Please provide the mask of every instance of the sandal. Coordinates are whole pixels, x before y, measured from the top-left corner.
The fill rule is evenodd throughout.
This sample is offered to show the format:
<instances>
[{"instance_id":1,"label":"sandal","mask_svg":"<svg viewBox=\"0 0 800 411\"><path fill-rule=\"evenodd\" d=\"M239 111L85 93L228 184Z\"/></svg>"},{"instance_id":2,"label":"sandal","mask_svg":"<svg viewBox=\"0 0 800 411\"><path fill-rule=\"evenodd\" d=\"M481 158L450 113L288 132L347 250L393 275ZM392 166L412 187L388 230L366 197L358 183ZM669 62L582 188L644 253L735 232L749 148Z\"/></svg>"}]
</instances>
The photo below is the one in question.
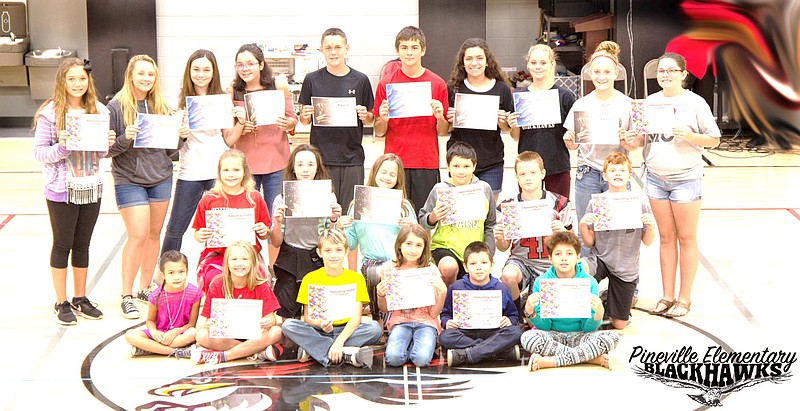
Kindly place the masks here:
<instances>
[{"instance_id":1,"label":"sandal","mask_svg":"<svg viewBox=\"0 0 800 411\"><path fill-rule=\"evenodd\" d=\"M675 301L673 305L670 310L663 314L666 317L673 318L680 317L684 316L689 313L691 304L692 302L686 303L679 301Z\"/></svg>"},{"instance_id":2,"label":"sandal","mask_svg":"<svg viewBox=\"0 0 800 411\"><path fill-rule=\"evenodd\" d=\"M539 361L541 360L542 356L538 354L531 354L528 364L529 371L532 372L537 371L539 368Z\"/></svg>"},{"instance_id":3,"label":"sandal","mask_svg":"<svg viewBox=\"0 0 800 411\"><path fill-rule=\"evenodd\" d=\"M671 301L664 299L660 299L653 307L649 312L650 314L655 315L663 315L669 311L677 301ZM657 309L663 305L664 309Z\"/></svg>"}]
</instances>

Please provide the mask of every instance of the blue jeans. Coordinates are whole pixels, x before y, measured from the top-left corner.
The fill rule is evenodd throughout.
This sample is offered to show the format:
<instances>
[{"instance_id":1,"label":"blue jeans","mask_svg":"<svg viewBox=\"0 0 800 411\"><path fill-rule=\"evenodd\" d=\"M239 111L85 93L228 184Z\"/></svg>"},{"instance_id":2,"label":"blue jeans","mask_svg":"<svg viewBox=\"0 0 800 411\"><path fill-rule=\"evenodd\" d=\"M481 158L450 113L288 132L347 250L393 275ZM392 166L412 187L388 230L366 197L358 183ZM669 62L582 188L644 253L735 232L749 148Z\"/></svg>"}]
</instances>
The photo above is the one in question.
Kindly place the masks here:
<instances>
[{"instance_id":1,"label":"blue jeans","mask_svg":"<svg viewBox=\"0 0 800 411\"><path fill-rule=\"evenodd\" d=\"M327 333L308 324L302 321L294 319L286 319L282 326L282 330L284 335L289 338L302 348L313 358L325 367L329 366L328 352L334 341L346 326L334 326L332 333ZM382 334L382 330L379 324L374 321L362 321L354 332L345 342L344 346L353 346L358 347L373 344L379 340Z\"/></svg>"},{"instance_id":2,"label":"blue jeans","mask_svg":"<svg viewBox=\"0 0 800 411\"><path fill-rule=\"evenodd\" d=\"M279 170L268 174L254 174L253 176L255 183L255 191L261 191L267 205L270 217L273 215L272 210L274 200L278 194L282 193L283 174L283 170Z\"/></svg>"},{"instance_id":3,"label":"blue jeans","mask_svg":"<svg viewBox=\"0 0 800 411\"><path fill-rule=\"evenodd\" d=\"M502 184L504 172L503 164L491 168L483 171L479 173L474 174L481 180L488 183L492 189L493 194L499 194L502 189Z\"/></svg>"},{"instance_id":4,"label":"blue jeans","mask_svg":"<svg viewBox=\"0 0 800 411\"><path fill-rule=\"evenodd\" d=\"M493 358L519 344L522 331L519 327L513 325L506 327L502 327L494 329L446 329L441 332L439 336L439 342L442 348L449 349L464 349L468 363L476 363Z\"/></svg>"},{"instance_id":5,"label":"blue jeans","mask_svg":"<svg viewBox=\"0 0 800 411\"><path fill-rule=\"evenodd\" d=\"M178 179L176 184L173 205L161 249L161 254L169 250L176 250L180 251L182 244L182 239L192 220L200 200L205 192L213 187L215 180L208 180L190 181Z\"/></svg>"},{"instance_id":6,"label":"blue jeans","mask_svg":"<svg viewBox=\"0 0 800 411\"><path fill-rule=\"evenodd\" d=\"M415 366L422 367L428 366L433 356L437 341L437 330L430 325L414 322L395 324L389 334L385 350L385 361L387 365L399 367L404 365L410 359Z\"/></svg>"}]
</instances>

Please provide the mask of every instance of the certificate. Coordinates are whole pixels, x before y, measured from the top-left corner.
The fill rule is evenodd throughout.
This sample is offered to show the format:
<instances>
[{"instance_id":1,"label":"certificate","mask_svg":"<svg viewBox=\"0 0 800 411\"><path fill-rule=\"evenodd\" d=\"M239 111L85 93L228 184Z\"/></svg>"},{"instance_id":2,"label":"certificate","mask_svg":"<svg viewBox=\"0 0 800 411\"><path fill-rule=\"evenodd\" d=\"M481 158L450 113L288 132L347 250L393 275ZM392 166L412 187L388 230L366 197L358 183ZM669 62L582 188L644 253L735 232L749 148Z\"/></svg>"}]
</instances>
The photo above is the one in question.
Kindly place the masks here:
<instances>
[{"instance_id":1,"label":"certificate","mask_svg":"<svg viewBox=\"0 0 800 411\"><path fill-rule=\"evenodd\" d=\"M483 130L497 130L498 126L498 112L500 101L500 97L495 95L484 95L456 93L454 102L455 114L453 125L454 128L463 128Z\"/></svg>"},{"instance_id":2,"label":"certificate","mask_svg":"<svg viewBox=\"0 0 800 411\"><path fill-rule=\"evenodd\" d=\"M74 151L99 151L104 152L108 150L109 146L108 142L110 118L108 114L94 114L72 113L66 113L65 118L65 127L68 137L66 144L67 150Z\"/></svg>"},{"instance_id":3,"label":"certificate","mask_svg":"<svg viewBox=\"0 0 800 411\"><path fill-rule=\"evenodd\" d=\"M591 299L590 278L560 278L558 279L544 279L540 280L540 314L541 318L587 318L591 316Z\"/></svg>"},{"instance_id":4,"label":"certificate","mask_svg":"<svg viewBox=\"0 0 800 411\"><path fill-rule=\"evenodd\" d=\"M387 224L397 225L402 212L402 193L400 190L358 185L354 186L354 198L353 215L355 220Z\"/></svg>"},{"instance_id":5,"label":"certificate","mask_svg":"<svg viewBox=\"0 0 800 411\"><path fill-rule=\"evenodd\" d=\"M256 126L269 125L277 124L277 119L285 114L285 96L283 90L262 90L251 92L244 94L245 105L247 116Z\"/></svg>"},{"instance_id":6,"label":"certificate","mask_svg":"<svg viewBox=\"0 0 800 411\"><path fill-rule=\"evenodd\" d=\"M205 214L206 226L212 233L211 237L206 241L206 247L228 247L234 242L240 240L255 244L255 234L253 228L255 224L255 216L253 208L240 209L238 208L222 208L220 209L205 210Z\"/></svg>"},{"instance_id":7,"label":"certificate","mask_svg":"<svg viewBox=\"0 0 800 411\"><path fill-rule=\"evenodd\" d=\"M460 328L467 329L485 329L498 328L502 319L502 290L453 290L453 311L454 315L453 320L458 323Z\"/></svg>"},{"instance_id":8,"label":"certificate","mask_svg":"<svg viewBox=\"0 0 800 411\"><path fill-rule=\"evenodd\" d=\"M641 228L643 227L642 219L642 200L640 194L631 192L613 193L592 194L592 212L595 216L594 231L600 231L619 230Z\"/></svg>"},{"instance_id":9,"label":"certificate","mask_svg":"<svg viewBox=\"0 0 800 411\"><path fill-rule=\"evenodd\" d=\"M518 115L517 124L520 127L551 127L562 122L559 93L557 89L552 89L548 90L543 90L515 93L513 94L515 111Z\"/></svg>"},{"instance_id":10,"label":"certificate","mask_svg":"<svg viewBox=\"0 0 800 411\"><path fill-rule=\"evenodd\" d=\"M486 207L487 200L482 188L482 186L471 184L470 185L446 188L441 188L437 190L437 203L444 203L449 207L450 213L440 220L440 224L445 225L450 225L461 222L467 222L479 220L485 220L487 212Z\"/></svg>"},{"instance_id":11,"label":"certificate","mask_svg":"<svg viewBox=\"0 0 800 411\"><path fill-rule=\"evenodd\" d=\"M350 284L335 286L327 286L308 284L308 300L309 318L313 320L332 321L347 319L353 316L355 308L356 296L356 284Z\"/></svg>"},{"instance_id":12,"label":"certificate","mask_svg":"<svg viewBox=\"0 0 800 411\"><path fill-rule=\"evenodd\" d=\"M631 105L631 123L634 130L641 134L654 134L671 135L675 122L675 107L669 103L651 103L644 100L632 100Z\"/></svg>"},{"instance_id":13,"label":"certificate","mask_svg":"<svg viewBox=\"0 0 800 411\"><path fill-rule=\"evenodd\" d=\"M504 231L504 239L517 239L547 236L552 234L551 224L553 219L554 210L552 201L544 199L529 201L521 201L501 203L501 213L503 217Z\"/></svg>"},{"instance_id":14,"label":"certificate","mask_svg":"<svg viewBox=\"0 0 800 411\"><path fill-rule=\"evenodd\" d=\"M186 106L188 114L188 121L190 130L203 130L226 129L231 128L233 124L232 110L233 104L228 94L222 94L218 95L192 96L186 96Z\"/></svg>"},{"instance_id":15,"label":"certificate","mask_svg":"<svg viewBox=\"0 0 800 411\"><path fill-rule=\"evenodd\" d=\"M252 299L235 299L213 298L211 302L209 337L214 338L259 339L261 335L261 329L260 322L262 315L263 301Z\"/></svg>"},{"instance_id":16,"label":"certificate","mask_svg":"<svg viewBox=\"0 0 800 411\"><path fill-rule=\"evenodd\" d=\"M411 82L409 83L401 83L387 84L387 99L389 103L389 118L404 118L409 117L432 116L432 108L431 106L432 94L431 82Z\"/></svg>"},{"instance_id":17,"label":"certificate","mask_svg":"<svg viewBox=\"0 0 800 411\"><path fill-rule=\"evenodd\" d=\"M431 280L433 272L430 268L419 268L408 270L393 270L385 272L384 278L387 282L388 288L386 296L387 309L391 311L431 306L435 304L435 298L433 286Z\"/></svg>"},{"instance_id":18,"label":"certificate","mask_svg":"<svg viewBox=\"0 0 800 411\"><path fill-rule=\"evenodd\" d=\"M286 217L318 217L316 218L330 217L332 212L331 207L331 201L332 185L331 180L311 180L309 181L283 181L283 187L284 199L286 207L285 214Z\"/></svg>"},{"instance_id":19,"label":"certificate","mask_svg":"<svg viewBox=\"0 0 800 411\"><path fill-rule=\"evenodd\" d=\"M313 126L324 127L357 127L356 97L350 97L337 98L329 97L311 97L311 102L314 110L313 119Z\"/></svg>"},{"instance_id":20,"label":"certificate","mask_svg":"<svg viewBox=\"0 0 800 411\"><path fill-rule=\"evenodd\" d=\"M159 115L138 113L136 125L140 128L140 132L136 135L133 144L133 148L177 149L179 136L178 130L182 124L182 116Z\"/></svg>"},{"instance_id":21,"label":"certificate","mask_svg":"<svg viewBox=\"0 0 800 411\"><path fill-rule=\"evenodd\" d=\"M582 111L574 111L574 131L576 135L575 142L583 144L610 145L620 145L618 130L620 126L620 120L616 113L611 112L605 113L601 113ZM583 136L577 136L582 132L588 132Z\"/></svg>"}]
</instances>

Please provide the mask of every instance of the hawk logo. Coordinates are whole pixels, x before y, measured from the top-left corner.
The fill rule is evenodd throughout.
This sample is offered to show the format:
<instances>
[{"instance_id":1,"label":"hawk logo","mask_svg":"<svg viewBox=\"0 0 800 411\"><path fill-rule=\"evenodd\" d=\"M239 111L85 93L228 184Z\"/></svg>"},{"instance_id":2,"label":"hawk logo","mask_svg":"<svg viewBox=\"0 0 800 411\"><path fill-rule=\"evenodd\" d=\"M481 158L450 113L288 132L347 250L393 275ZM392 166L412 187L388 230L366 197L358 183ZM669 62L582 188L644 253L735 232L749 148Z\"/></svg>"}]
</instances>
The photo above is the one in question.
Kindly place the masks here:
<instances>
[{"instance_id":1,"label":"hawk logo","mask_svg":"<svg viewBox=\"0 0 800 411\"><path fill-rule=\"evenodd\" d=\"M633 351L630 359L631 365L636 358L641 365L632 366L636 376L654 380L673 388L692 388L700 390L700 394L686 394L693 400L706 406L722 406L721 398L730 393L765 382L780 383L787 381L792 375L790 368L796 360L796 353L780 351L774 352L767 349L756 352L727 352L718 346L709 346L702 358L689 346L670 352L650 352L638 345Z\"/></svg>"},{"instance_id":2,"label":"hawk logo","mask_svg":"<svg viewBox=\"0 0 800 411\"><path fill-rule=\"evenodd\" d=\"M356 95L354 94L356 94L356 90L354 89L348 89L348 94Z\"/></svg>"}]
</instances>

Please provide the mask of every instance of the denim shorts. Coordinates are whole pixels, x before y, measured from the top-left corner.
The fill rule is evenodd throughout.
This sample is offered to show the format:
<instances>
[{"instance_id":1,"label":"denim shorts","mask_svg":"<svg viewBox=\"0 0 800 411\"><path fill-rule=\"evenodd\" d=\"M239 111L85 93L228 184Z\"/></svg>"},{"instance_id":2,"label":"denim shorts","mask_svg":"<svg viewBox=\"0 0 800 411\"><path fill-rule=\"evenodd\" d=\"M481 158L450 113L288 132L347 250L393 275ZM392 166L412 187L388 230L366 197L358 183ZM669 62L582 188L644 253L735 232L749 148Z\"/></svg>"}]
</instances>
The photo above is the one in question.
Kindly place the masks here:
<instances>
[{"instance_id":1,"label":"denim shorts","mask_svg":"<svg viewBox=\"0 0 800 411\"><path fill-rule=\"evenodd\" d=\"M502 191L502 186L504 171L503 164L497 166L483 171L479 173L475 172L475 176L481 180L489 184L492 190L493 194L498 194Z\"/></svg>"},{"instance_id":2,"label":"denim shorts","mask_svg":"<svg viewBox=\"0 0 800 411\"><path fill-rule=\"evenodd\" d=\"M667 200L677 203L688 203L697 201L702 199L702 178L673 182L664 180L653 174L648 172L646 176L646 184L645 189L649 198L655 200Z\"/></svg>"},{"instance_id":3,"label":"denim shorts","mask_svg":"<svg viewBox=\"0 0 800 411\"><path fill-rule=\"evenodd\" d=\"M146 187L130 184L115 185L115 194L117 205L119 209L135 206L147 205L152 202L158 202L169 201L171 197L173 180L170 178L153 187Z\"/></svg>"}]
</instances>

